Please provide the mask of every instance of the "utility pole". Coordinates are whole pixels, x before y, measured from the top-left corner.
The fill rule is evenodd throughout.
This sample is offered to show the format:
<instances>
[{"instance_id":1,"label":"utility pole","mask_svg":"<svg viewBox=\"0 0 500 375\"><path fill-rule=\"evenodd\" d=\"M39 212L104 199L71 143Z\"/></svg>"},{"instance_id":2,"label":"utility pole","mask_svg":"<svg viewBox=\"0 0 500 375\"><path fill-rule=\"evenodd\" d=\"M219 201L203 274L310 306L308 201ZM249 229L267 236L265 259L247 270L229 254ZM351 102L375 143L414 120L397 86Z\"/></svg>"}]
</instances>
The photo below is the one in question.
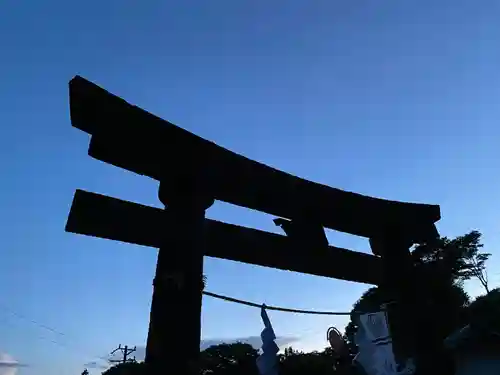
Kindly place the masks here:
<instances>
[{"instance_id":1,"label":"utility pole","mask_svg":"<svg viewBox=\"0 0 500 375\"><path fill-rule=\"evenodd\" d=\"M126 344L123 348L120 344L117 348L110 353L110 355L112 355L119 351L122 353L122 358L118 360L111 360L110 358L109 362L114 363L119 363L136 362L136 357L130 358L129 357L130 354L136 351L136 347L134 345L134 348L129 348Z\"/></svg>"}]
</instances>

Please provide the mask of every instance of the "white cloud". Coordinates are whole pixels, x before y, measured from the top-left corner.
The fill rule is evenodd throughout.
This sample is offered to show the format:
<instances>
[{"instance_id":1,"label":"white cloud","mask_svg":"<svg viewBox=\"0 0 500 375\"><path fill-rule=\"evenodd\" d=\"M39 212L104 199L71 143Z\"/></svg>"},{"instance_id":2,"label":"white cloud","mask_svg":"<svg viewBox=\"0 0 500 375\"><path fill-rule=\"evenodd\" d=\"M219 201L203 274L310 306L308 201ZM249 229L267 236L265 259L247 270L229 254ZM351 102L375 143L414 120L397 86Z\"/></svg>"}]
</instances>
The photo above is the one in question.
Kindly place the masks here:
<instances>
[{"instance_id":1,"label":"white cloud","mask_svg":"<svg viewBox=\"0 0 500 375\"><path fill-rule=\"evenodd\" d=\"M18 362L11 356L9 354L0 352L0 375L14 375L17 373L17 369L22 366L19 362Z\"/></svg>"},{"instance_id":2,"label":"white cloud","mask_svg":"<svg viewBox=\"0 0 500 375\"><path fill-rule=\"evenodd\" d=\"M99 362L95 361L94 361L84 364L84 366L85 368L90 369L95 369L104 370L108 368L109 367L109 363L103 361Z\"/></svg>"}]
</instances>

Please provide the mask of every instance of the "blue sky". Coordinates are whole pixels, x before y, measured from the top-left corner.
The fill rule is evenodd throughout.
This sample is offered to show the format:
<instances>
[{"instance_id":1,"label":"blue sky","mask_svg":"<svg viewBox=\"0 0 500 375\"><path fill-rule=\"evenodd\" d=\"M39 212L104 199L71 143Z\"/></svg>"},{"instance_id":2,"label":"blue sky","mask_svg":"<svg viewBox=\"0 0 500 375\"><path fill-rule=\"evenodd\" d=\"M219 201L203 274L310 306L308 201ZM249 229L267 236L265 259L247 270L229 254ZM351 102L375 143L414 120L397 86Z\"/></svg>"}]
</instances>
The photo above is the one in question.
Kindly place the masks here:
<instances>
[{"instance_id":1,"label":"blue sky","mask_svg":"<svg viewBox=\"0 0 500 375\"><path fill-rule=\"evenodd\" d=\"M500 98L499 2L495 0L344 1L252 0L177 1L99 1L73 2L57 0L34 2L5 0L0 7L0 105L1 111L0 164L3 177L0 199L0 234L2 238L0 270L0 350L27 365L20 373L80 374L83 364L107 353L119 344L141 345L145 342L156 250L64 233L64 226L75 188L81 188L158 207L157 184L87 157L88 136L71 127L69 119L67 81L79 73L130 101L193 132L244 155L299 176L347 190L399 200L441 204L443 218L438 225L442 235L455 236L476 228L483 232L486 249L495 254L489 265L492 283L498 285L498 178ZM205 262L209 291L260 302L302 308L347 311L367 286L210 259ZM203 338L226 339L259 335L262 327L258 310L205 298L203 316ZM323 347L326 329L333 324L342 329L346 322L343 318L300 316L270 313L277 334L301 338L293 345L306 349ZM269 216L218 202L207 213L212 218L276 232ZM329 232L331 244L368 252L367 240ZM481 291L473 282L467 286L473 295Z\"/></svg>"}]
</instances>

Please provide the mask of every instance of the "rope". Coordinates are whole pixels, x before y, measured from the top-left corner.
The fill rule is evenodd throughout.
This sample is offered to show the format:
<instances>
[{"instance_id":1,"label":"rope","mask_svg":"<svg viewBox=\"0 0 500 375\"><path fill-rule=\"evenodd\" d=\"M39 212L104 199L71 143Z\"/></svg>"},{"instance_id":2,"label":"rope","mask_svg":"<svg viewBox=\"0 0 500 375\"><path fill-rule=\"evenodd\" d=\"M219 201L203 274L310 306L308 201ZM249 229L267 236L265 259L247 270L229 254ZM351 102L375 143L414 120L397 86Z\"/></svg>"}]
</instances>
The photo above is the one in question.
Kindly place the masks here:
<instances>
[{"instance_id":1,"label":"rope","mask_svg":"<svg viewBox=\"0 0 500 375\"><path fill-rule=\"evenodd\" d=\"M270 306L256 303L225 296L206 291L202 291L204 295L229 302L236 303L252 307L261 308L264 306L267 310L272 310L284 312L301 314L324 315L338 315L336 316L345 315L350 315L350 312L339 312L319 311L315 311L295 309L274 306Z\"/></svg>"}]
</instances>

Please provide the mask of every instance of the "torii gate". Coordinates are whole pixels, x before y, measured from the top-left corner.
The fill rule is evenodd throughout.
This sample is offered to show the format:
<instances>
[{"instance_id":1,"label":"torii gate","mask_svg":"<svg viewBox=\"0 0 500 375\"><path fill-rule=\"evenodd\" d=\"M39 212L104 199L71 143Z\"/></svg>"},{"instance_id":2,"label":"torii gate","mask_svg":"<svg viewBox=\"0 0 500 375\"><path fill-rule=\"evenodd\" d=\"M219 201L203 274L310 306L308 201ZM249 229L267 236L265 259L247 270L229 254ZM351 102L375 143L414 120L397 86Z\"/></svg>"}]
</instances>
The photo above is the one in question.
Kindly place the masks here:
<instances>
[{"instance_id":1,"label":"torii gate","mask_svg":"<svg viewBox=\"0 0 500 375\"><path fill-rule=\"evenodd\" d=\"M415 288L409 248L415 243L433 240L438 236L434 223L440 219L440 206L384 200L344 191L299 178L236 154L128 103L82 77L76 76L69 83L71 121L73 126L91 135L89 156L160 182L159 199L167 207L163 210L80 190L76 191L65 231L159 248L145 361L153 374L169 374L174 367L177 374L186 375L196 373L196 362L199 355L203 262L204 255L263 266L381 286L393 302L390 309L391 325L402 327L395 331L405 333L393 340L398 352L420 352L413 344L419 341L414 310L413 292ZM288 237L204 218L205 212L213 203L215 199L285 218L276 221L287 231ZM327 245L323 227L369 238L374 256Z\"/></svg>"}]
</instances>

